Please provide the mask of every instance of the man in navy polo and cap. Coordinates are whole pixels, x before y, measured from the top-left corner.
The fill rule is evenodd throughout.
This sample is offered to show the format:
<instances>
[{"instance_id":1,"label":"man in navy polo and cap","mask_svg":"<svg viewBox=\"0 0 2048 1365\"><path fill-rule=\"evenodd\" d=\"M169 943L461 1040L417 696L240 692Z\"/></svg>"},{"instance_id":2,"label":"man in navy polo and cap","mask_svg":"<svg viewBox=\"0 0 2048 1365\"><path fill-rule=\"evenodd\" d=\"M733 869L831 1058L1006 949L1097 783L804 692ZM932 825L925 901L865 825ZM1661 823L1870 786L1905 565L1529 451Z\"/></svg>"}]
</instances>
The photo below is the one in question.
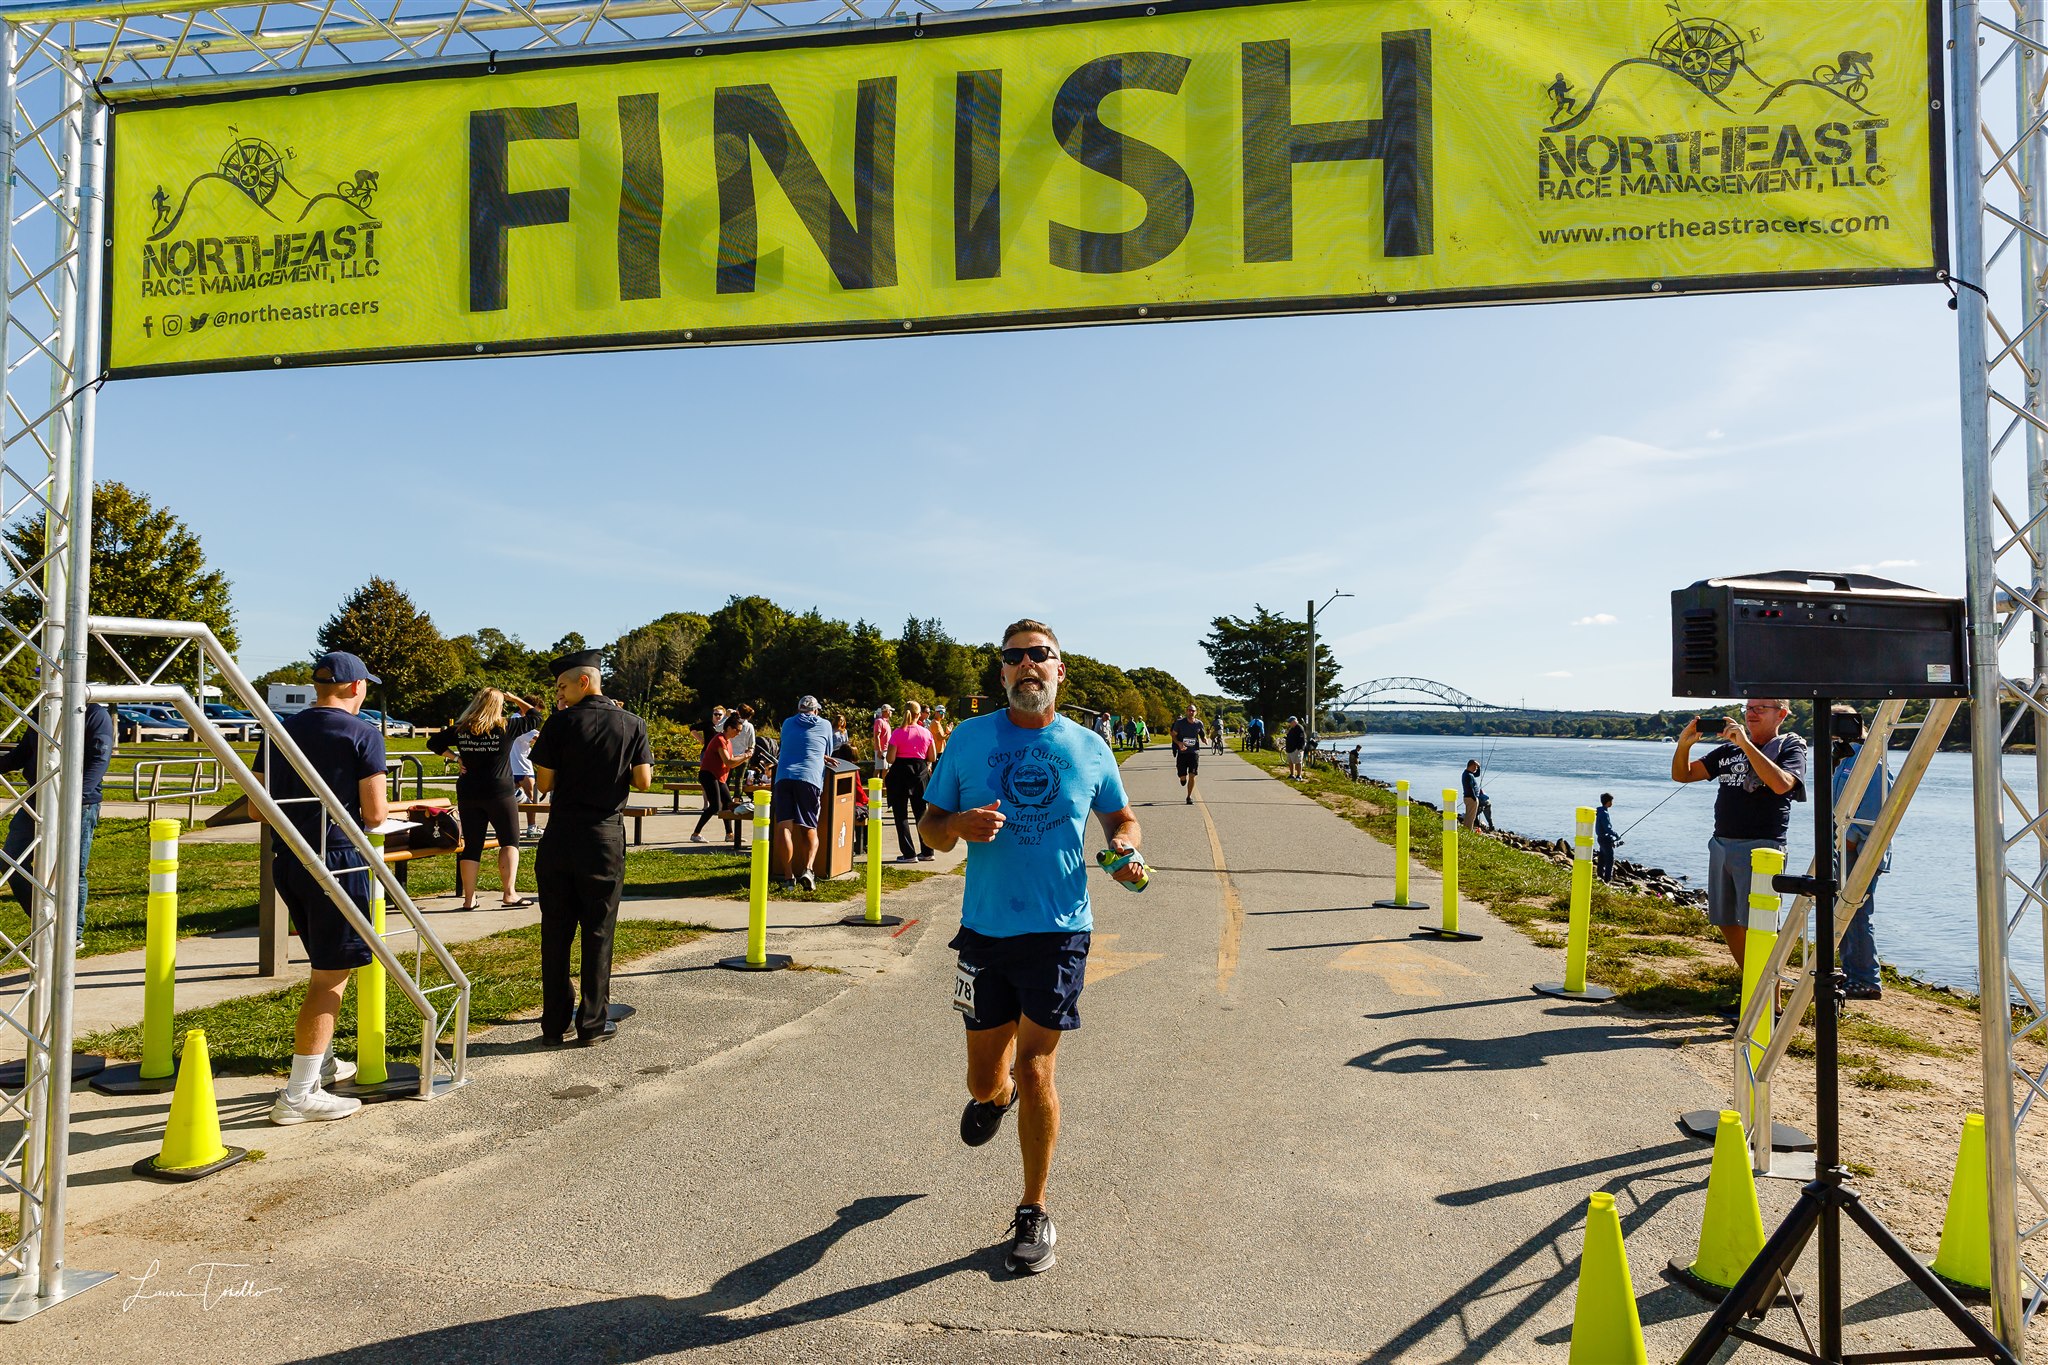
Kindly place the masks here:
<instances>
[{"instance_id":1,"label":"man in navy polo and cap","mask_svg":"<svg viewBox=\"0 0 2048 1365\"><path fill-rule=\"evenodd\" d=\"M272 1105L271 1122L281 1125L344 1119L360 1108L360 1100L331 1094L320 1087L355 1075L355 1067L331 1057L336 1018L354 969L371 963L373 952L321 884L281 838L273 841L273 881L310 962L311 980L296 1022L291 1077ZM370 683L380 682L354 654L335 650L314 660L315 703L282 721L282 727L355 822L367 831L387 819L385 744L382 734L359 716ZM274 758L266 736L252 766L289 821L308 842L367 922L371 888L368 866L337 823L312 798L312 790L291 763Z\"/></svg>"},{"instance_id":2,"label":"man in navy polo and cap","mask_svg":"<svg viewBox=\"0 0 2048 1365\"><path fill-rule=\"evenodd\" d=\"M552 661L557 709L542 728L531 755L539 791L551 794L549 819L536 854L536 879L541 910L542 1040L561 1044L573 1022L578 1040L587 1046L610 1038L618 1028L608 1017L612 940L624 875L625 835L621 812L629 790L647 791L652 786L652 752L644 722L601 693L600 650L570 653ZM570 979L570 948L581 934L581 1003Z\"/></svg>"}]
</instances>

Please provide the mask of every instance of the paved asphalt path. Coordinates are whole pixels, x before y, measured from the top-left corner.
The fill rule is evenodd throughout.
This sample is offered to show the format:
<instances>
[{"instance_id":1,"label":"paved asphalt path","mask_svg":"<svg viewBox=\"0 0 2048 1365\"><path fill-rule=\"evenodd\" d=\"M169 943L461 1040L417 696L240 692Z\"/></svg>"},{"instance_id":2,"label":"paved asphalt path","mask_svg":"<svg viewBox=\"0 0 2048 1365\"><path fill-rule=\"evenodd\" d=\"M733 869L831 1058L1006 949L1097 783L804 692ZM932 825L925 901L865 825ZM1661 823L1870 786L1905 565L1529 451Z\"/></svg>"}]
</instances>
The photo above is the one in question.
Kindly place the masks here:
<instances>
[{"instance_id":1,"label":"paved asphalt path","mask_svg":"<svg viewBox=\"0 0 2048 1365\"><path fill-rule=\"evenodd\" d=\"M115 1168L82 1197L70 1263L121 1270L119 1283L0 1334L8 1360L615 1363L658 1359L979 1361L1564 1360L1586 1195L1616 1192L1653 1359L1673 1359L1704 1311L1660 1273L1696 1236L1709 1155L1673 1128L1677 1113L1714 1102L1671 1049L1728 1045L1725 1031L1542 1000L1527 983L1558 974L1558 958L1467 907L1482 943L1413 940L1420 914L1367 908L1391 892L1392 852L1235 756L1205 756L1198 805L1185 805L1163 748L1125 765L1155 876L1142 896L1096 878L1097 932L1081 1027L1059 1051L1064 1123L1050 1202L1059 1232L1057 1268L1021 1281L1002 1270L1002 1248L1019 1181L1013 1119L987 1148L960 1145L962 1031L947 1002L960 882L942 876L892 897L892 909L918 921L861 970L744 976L706 969L732 942L711 939L637 964L618 989L642 1011L610 1048L540 1052L528 1027L499 1029L474 1044L474 1086L434 1105L387 1104L343 1125L270 1130L252 1093L229 1107L230 1139L264 1147L269 1158L192 1187L143 1186ZM1946 1343L1937 1328L1851 1246L1851 1349ZM800 960L829 960L839 928L792 940ZM201 1261L251 1296L158 1297L202 1292ZM1794 1186L1764 1181L1767 1222L1791 1203ZM1413 893L1434 902L1439 883L1418 869Z\"/></svg>"}]
</instances>

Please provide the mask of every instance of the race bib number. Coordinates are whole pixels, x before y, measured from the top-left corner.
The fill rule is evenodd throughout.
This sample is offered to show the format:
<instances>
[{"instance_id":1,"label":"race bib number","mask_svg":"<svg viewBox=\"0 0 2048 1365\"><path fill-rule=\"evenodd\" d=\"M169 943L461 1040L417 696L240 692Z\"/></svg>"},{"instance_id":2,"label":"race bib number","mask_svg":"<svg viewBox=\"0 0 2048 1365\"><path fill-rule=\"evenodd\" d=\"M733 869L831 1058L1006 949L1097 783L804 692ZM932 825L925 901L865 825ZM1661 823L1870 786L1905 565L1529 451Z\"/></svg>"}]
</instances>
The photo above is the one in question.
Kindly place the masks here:
<instances>
[{"instance_id":1,"label":"race bib number","mask_svg":"<svg viewBox=\"0 0 2048 1365\"><path fill-rule=\"evenodd\" d=\"M978 969L962 962L957 966L952 993L952 1007L972 1019L976 1017L976 990Z\"/></svg>"}]
</instances>

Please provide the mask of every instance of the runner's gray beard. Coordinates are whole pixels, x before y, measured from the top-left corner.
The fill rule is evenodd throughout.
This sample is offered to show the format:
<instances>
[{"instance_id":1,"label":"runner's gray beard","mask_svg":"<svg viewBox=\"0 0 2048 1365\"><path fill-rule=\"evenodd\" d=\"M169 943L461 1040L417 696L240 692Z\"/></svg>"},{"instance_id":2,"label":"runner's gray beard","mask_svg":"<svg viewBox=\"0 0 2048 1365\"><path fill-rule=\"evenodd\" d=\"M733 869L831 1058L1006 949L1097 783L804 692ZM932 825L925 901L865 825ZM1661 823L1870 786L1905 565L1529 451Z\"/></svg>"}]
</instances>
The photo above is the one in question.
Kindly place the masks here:
<instances>
[{"instance_id":1,"label":"runner's gray beard","mask_svg":"<svg viewBox=\"0 0 2048 1365\"><path fill-rule=\"evenodd\" d=\"M1046 714L1054 709L1056 698L1056 686L1040 683L1036 694L1023 692L1025 682L1038 682L1034 679L1020 679L1018 683L1012 684L1007 690L1007 698L1010 705L1029 714Z\"/></svg>"}]
</instances>

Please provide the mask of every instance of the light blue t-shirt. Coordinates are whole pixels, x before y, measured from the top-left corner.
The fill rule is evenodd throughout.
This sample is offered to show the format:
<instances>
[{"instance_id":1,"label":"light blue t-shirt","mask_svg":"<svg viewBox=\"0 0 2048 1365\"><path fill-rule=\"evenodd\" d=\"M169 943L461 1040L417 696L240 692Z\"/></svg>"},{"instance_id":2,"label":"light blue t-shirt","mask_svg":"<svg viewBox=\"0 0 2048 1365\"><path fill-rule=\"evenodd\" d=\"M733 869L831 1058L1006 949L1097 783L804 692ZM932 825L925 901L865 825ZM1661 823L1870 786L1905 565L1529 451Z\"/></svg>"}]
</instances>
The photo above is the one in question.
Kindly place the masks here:
<instances>
[{"instance_id":1,"label":"light blue t-shirt","mask_svg":"<svg viewBox=\"0 0 2048 1365\"><path fill-rule=\"evenodd\" d=\"M963 926L993 938L1038 932L1079 932L1092 930L1085 841L1088 817L1122 810L1128 803L1112 751L1098 734L1061 716L1041 730L1016 726L1004 711L958 723L925 790L926 801L950 813L979 808L999 799L1006 822L991 843L968 843Z\"/></svg>"},{"instance_id":2,"label":"light blue t-shirt","mask_svg":"<svg viewBox=\"0 0 2048 1365\"><path fill-rule=\"evenodd\" d=\"M777 781L799 780L822 789L826 759L832 748L832 724L821 714L799 712L789 717L781 727L775 777Z\"/></svg>"}]
</instances>

